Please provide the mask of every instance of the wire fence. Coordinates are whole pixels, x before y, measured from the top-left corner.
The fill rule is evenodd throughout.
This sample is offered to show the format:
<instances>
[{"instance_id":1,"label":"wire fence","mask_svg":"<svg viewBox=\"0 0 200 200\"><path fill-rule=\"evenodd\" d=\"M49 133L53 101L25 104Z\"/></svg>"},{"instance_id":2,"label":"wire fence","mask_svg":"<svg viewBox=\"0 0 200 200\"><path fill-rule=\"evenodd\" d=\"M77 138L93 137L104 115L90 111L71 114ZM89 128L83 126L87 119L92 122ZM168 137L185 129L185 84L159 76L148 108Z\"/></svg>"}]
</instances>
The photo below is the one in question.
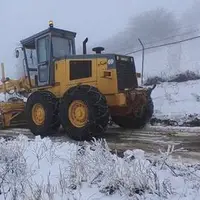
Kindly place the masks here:
<instances>
[{"instance_id":1,"label":"wire fence","mask_svg":"<svg viewBox=\"0 0 200 200\"><path fill-rule=\"evenodd\" d=\"M142 78L141 82L143 83L143 81L150 77L155 76L167 78L176 74L185 72L185 71L189 70L199 74L200 70L200 34L196 35L193 34L200 30L195 31L187 32L188 33L176 35L159 40L154 42L146 43L143 42L142 39L138 38L138 42L141 46L141 48L134 49L125 52L123 49L124 55L130 55L134 57L136 65L137 72L142 72Z\"/></svg>"},{"instance_id":2,"label":"wire fence","mask_svg":"<svg viewBox=\"0 0 200 200\"><path fill-rule=\"evenodd\" d=\"M156 42L146 43L139 39L138 42L141 46L140 48L133 49L126 52L124 54L133 56L135 60L137 72L143 72L144 83L148 78L157 76L162 78L166 80L175 75L178 74L184 73L188 70L193 72L196 74L200 74L200 35L194 35L194 32L191 32L192 36L187 36L182 34L167 38ZM194 81L190 82L175 83L177 82L166 83L159 85L153 93L152 96L154 101L155 107L155 112L157 117L166 117L170 118L174 115L174 118L182 116L183 117L190 114L195 114L199 108L200 96L199 90L197 89L199 82Z\"/></svg>"}]
</instances>

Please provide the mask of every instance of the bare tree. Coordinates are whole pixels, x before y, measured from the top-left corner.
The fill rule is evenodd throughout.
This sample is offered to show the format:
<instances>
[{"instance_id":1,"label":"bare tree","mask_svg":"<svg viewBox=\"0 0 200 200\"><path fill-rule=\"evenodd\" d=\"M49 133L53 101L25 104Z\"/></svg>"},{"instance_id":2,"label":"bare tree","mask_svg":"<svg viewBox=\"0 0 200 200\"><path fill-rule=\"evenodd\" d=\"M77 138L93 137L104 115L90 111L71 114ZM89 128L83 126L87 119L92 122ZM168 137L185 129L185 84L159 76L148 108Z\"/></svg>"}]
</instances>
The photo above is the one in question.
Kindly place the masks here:
<instances>
[{"instance_id":1,"label":"bare tree","mask_svg":"<svg viewBox=\"0 0 200 200\"><path fill-rule=\"evenodd\" d=\"M145 42L150 42L156 40L165 38L169 36L178 32L178 23L173 13L162 8L158 8L158 9L147 11L133 18L130 22L130 29L133 34L135 37L139 37L141 39Z\"/></svg>"},{"instance_id":2,"label":"bare tree","mask_svg":"<svg viewBox=\"0 0 200 200\"><path fill-rule=\"evenodd\" d=\"M135 17L131 18L127 28L110 39L104 42L104 46L108 49L114 51L118 51L123 53L129 51L139 47L138 38L140 38L144 43L155 42L157 41L173 35L179 33L179 25L176 18L173 13L162 8L157 9L144 12Z\"/></svg>"}]
</instances>

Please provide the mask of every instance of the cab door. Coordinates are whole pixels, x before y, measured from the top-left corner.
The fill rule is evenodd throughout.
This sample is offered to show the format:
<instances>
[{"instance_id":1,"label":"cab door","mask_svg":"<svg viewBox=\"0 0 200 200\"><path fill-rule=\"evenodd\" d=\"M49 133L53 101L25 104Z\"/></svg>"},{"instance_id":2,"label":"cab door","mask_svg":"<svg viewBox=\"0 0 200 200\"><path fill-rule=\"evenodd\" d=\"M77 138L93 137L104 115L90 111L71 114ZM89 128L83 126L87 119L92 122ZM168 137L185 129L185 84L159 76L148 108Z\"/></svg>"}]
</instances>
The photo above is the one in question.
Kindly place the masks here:
<instances>
[{"instance_id":1,"label":"cab door","mask_svg":"<svg viewBox=\"0 0 200 200\"><path fill-rule=\"evenodd\" d=\"M46 35L36 39L36 43L37 57L37 62L38 80L37 82L38 86L46 86L50 85L50 60L51 56L50 39L50 35L48 34Z\"/></svg>"}]
</instances>

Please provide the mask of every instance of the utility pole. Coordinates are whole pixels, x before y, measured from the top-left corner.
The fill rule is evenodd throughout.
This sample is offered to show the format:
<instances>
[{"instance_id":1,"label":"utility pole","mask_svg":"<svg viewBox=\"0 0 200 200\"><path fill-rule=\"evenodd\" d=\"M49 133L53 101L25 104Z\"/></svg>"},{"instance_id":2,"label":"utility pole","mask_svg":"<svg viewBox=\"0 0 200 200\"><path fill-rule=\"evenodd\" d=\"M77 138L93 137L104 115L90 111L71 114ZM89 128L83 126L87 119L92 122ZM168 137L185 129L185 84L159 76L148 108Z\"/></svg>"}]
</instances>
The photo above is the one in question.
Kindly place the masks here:
<instances>
[{"instance_id":1,"label":"utility pole","mask_svg":"<svg viewBox=\"0 0 200 200\"><path fill-rule=\"evenodd\" d=\"M141 83L143 86L143 82L144 80L143 81L144 73L144 53L145 49L143 44L141 40L140 39L139 37L138 39L142 47L142 71L141 75L142 73L141 78Z\"/></svg>"}]
</instances>

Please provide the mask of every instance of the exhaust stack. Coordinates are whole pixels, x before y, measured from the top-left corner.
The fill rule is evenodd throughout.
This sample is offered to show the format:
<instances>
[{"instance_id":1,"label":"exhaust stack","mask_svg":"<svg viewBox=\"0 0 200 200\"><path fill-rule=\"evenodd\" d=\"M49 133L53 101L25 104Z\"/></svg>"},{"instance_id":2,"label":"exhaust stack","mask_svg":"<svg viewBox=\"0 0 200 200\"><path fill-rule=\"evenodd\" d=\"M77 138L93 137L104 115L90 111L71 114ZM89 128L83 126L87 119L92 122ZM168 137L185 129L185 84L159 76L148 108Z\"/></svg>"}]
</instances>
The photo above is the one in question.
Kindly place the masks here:
<instances>
[{"instance_id":1,"label":"exhaust stack","mask_svg":"<svg viewBox=\"0 0 200 200\"><path fill-rule=\"evenodd\" d=\"M88 38L86 38L83 42L83 54L87 54L86 42L87 43L88 42Z\"/></svg>"},{"instance_id":2,"label":"exhaust stack","mask_svg":"<svg viewBox=\"0 0 200 200\"><path fill-rule=\"evenodd\" d=\"M2 80L1 80L3 84L3 90L4 96L6 94L6 90L5 79L5 72L4 63L1 63L1 70L2 76Z\"/></svg>"}]
</instances>

